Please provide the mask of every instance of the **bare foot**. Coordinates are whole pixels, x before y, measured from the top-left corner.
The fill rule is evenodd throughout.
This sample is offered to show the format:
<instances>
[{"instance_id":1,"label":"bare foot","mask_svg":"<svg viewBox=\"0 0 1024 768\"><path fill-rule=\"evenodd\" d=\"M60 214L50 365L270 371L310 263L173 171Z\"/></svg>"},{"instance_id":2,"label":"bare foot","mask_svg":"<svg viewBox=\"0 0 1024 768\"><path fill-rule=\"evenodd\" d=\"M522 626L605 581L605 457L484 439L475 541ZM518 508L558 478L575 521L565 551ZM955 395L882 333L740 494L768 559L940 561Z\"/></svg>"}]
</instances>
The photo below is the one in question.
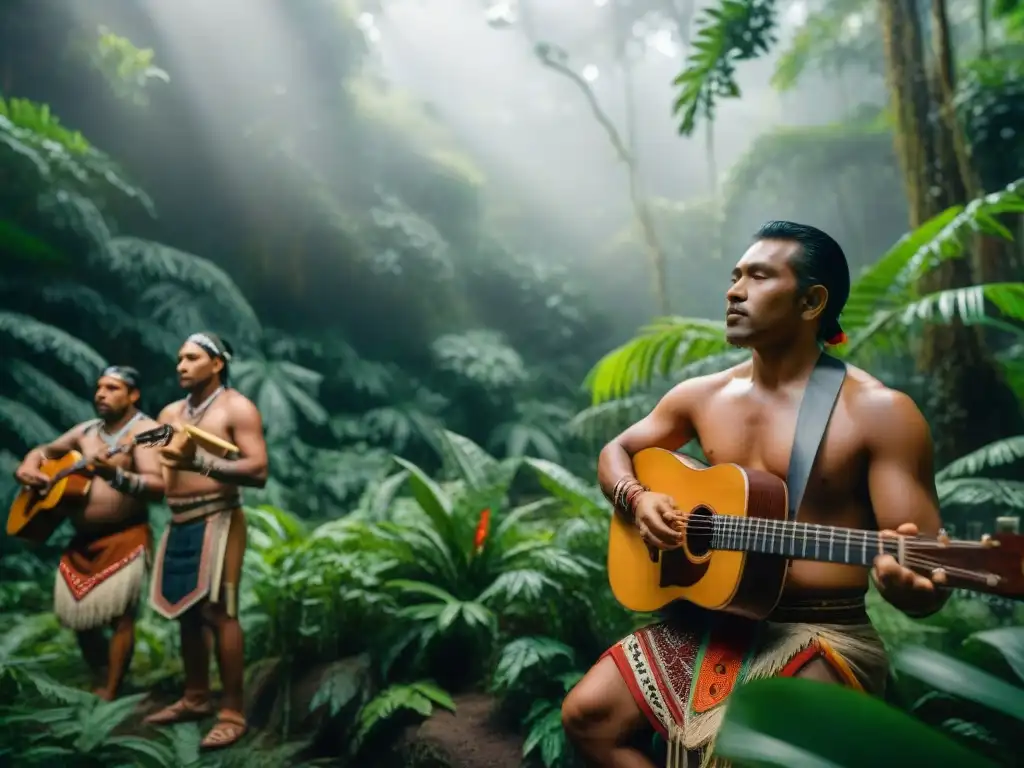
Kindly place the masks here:
<instances>
[{"instance_id":1,"label":"bare foot","mask_svg":"<svg viewBox=\"0 0 1024 768\"><path fill-rule=\"evenodd\" d=\"M228 710L222 710L218 713L217 722L202 741L200 745L201 749L218 749L230 746L238 741L247 731L245 718L242 714Z\"/></svg>"}]
</instances>

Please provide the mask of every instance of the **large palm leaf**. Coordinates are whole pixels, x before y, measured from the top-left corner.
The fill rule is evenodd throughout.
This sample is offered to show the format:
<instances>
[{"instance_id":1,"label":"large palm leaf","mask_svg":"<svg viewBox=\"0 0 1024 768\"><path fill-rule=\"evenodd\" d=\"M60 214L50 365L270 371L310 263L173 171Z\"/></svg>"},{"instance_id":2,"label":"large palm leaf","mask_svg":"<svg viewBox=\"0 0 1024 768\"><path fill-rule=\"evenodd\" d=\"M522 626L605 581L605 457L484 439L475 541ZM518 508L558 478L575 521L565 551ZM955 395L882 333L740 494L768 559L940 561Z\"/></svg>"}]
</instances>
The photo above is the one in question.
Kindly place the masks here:
<instances>
[{"instance_id":1,"label":"large palm leaf","mask_svg":"<svg viewBox=\"0 0 1024 768\"><path fill-rule=\"evenodd\" d=\"M936 475L937 480L942 481L964 477L977 476L987 469L999 467L1024 461L1024 435L1020 435L1003 439L990 443L951 462L941 469Z\"/></svg>"},{"instance_id":2,"label":"large palm leaf","mask_svg":"<svg viewBox=\"0 0 1024 768\"><path fill-rule=\"evenodd\" d=\"M8 363L7 370L25 398L61 417L61 423L79 423L92 417L93 409L89 402L76 395L38 368L22 360L15 360Z\"/></svg>"},{"instance_id":3,"label":"large palm leaf","mask_svg":"<svg viewBox=\"0 0 1024 768\"><path fill-rule=\"evenodd\" d=\"M162 282L178 284L213 299L211 307L219 307L233 326L232 330L244 341L253 342L261 337L262 329L257 315L238 287L226 272L209 260L162 244L133 237L119 237L112 240L107 267L116 273L129 276L147 285Z\"/></svg>"},{"instance_id":4,"label":"large palm leaf","mask_svg":"<svg viewBox=\"0 0 1024 768\"><path fill-rule=\"evenodd\" d=\"M13 339L25 347L39 354L51 356L71 368L86 381L91 383L106 364L104 358L89 345L65 331L52 325L47 324L27 315L13 312L0 312L0 333Z\"/></svg>"}]
</instances>

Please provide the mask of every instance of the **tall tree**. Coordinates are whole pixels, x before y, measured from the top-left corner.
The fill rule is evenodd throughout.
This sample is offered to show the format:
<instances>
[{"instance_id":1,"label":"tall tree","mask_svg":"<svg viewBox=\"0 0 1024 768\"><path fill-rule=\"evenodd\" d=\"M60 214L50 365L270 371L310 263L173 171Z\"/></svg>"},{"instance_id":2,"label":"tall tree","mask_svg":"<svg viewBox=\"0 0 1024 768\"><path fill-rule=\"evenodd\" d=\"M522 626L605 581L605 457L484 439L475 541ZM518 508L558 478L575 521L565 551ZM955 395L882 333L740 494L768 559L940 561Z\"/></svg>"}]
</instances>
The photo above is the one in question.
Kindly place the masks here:
<instances>
[{"instance_id":1,"label":"tall tree","mask_svg":"<svg viewBox=\"0 0 1024 768\"><path fill-rule=\"evenodd\" d=\"M895 145L901 164L908 202L910 225L914 229L949 207L969 201L980 188L953 106L954 52L951 44L946 0L931 0L930 15L920 0L879 0L886 76L893 108ZM994 273L980 267L993 261L985 256L993 248L984 235L1002 233L1005 228L993 217L984 217L964 259L942 252L931 253L932 263L919 265L919 294L950 291L948 304L939 308L942 313L956 315L947 323L928 326L919 347L918 365L934 380L934 411L942 415L937 420L936 450L940 461L946 461L988 443L1024 431L1024 421L1018 403L988 351L979 325L963 323L961 315L967 314L967 289ZM702 12L697 33L699 42L676 81L682 90L676 105L682 135L691 135L699 118L712 119L717 99L741 96L734 74L737 63L761 56L775 44L776 0L721 0ZM925 38L925 20L932 33L931 46Z\"/></svg>"},{"instance_id":2,"label":"tall tree","mask_svg":"<svg viewBox=\"0 0 1024 768\"><path fill-rule=\"evenodd\" d=\"M887 78L895 123L894 140L903 171L911 228L916 228L945 209L975 196L978 184L953 107L954 55L950 39L946 0L932 0L929 20L932 33L931 58L923 28L924 15L917 0L879 0ZM1020 408L984 343L981 325L967 325L956 317L949 324L929 326L923 335L919 363L935 382L939 419L936 441L936 451L943 462L995 440L1022 432ZM974 237L972 258L946 259L921 279L923 293L967 288L987 275L976 273L989 246L983 233Z\"/></svg>"}]
</instances>

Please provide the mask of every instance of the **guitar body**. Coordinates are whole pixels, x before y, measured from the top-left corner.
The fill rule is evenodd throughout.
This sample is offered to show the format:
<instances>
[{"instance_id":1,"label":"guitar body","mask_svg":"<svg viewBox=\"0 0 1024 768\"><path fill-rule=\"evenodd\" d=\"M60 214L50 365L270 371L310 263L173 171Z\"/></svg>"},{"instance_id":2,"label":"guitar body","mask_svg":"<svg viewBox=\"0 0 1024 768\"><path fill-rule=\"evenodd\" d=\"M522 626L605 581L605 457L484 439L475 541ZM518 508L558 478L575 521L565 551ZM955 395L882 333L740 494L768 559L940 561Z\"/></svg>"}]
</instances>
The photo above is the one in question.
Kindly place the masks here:
<instances>
[{"instance_id":1,"label":"guitar body","mask_svg":"<svg viewBox=\"0 0 1024 768\"><path fill-rule=\"evenodd\" d=\"M639 452L632 458L637 479L652 491L671 496L680 510L688 515L687 532L679 549L660 552L658 562L654 562L636 527L616 513L612 515L608 554L609 583L617 600L628 609L640 612L656 611L677 600L685 600L709 610L722 611L758 620L770 614L781 597L790 561L785 558L749 552L710 549L710 516L734 516L786 520L789 496L785 482L767 472L745 469L733 463L704 467L688 457L655 447Z\"/></svg>"},{"instance_id":2,"label":"guitar body","mask_svg":"<svg viewBox=\"0 0 1024 768\"><path fill-rule=\"evenodd\" d=\"M57 480L42 496L36 489L24 488L14 500L9 510L6 528L7 535L21 538L38 543L44 543L66 517L65 505L82 501L87 497L91 484L91 478L76 474L69 474ZM51 479L72 468L83 456L76 451L70 451L58 460L43 460L39 470Z\"/></svg>"}]
</instances>

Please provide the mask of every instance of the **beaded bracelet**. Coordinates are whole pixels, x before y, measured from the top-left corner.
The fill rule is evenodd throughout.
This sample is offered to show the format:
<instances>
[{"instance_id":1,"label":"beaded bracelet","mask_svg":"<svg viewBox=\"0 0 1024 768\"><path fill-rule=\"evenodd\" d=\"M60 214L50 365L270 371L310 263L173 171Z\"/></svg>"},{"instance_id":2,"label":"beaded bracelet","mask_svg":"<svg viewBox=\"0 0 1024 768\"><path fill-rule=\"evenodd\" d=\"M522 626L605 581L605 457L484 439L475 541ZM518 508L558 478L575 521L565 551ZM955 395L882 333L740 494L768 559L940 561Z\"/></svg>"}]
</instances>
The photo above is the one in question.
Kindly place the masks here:
<instances>
[{"instance_id":1,"label":"beaded bracelet","mask_svg":"<svg viewBox=\"0 0 1024 768\"><path fill-rule=\"evenodd\" d=\"M635 510L634 505L636 501L642 493L650 490L634 478L630 476L623 476L616 484L613 490L612 497L613 505L618 509L628 514L630 519L635 519Z\"/></svg>"}]
</instances>

